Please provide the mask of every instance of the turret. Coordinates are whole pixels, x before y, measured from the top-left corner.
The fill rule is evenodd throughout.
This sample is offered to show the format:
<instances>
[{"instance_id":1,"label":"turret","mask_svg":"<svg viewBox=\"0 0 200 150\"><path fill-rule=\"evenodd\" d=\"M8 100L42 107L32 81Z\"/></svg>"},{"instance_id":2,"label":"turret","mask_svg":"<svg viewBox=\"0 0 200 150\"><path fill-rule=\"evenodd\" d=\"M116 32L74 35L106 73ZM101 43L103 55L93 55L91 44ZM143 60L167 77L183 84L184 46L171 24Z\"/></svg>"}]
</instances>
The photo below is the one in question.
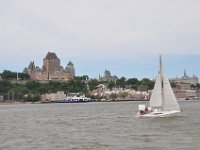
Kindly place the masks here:
<instances>
[{"instance_id":1,"label":"turret","mask_svg":"<svg viewBox=\"0 0 200 150\"><path fill-rule=\"evenodd\" d=\"M68 73L68 77L71 79L73 79L75 76L75 71L74 64L70 61L67 65L65 69L65 72Z\"/></svg>"}]
</instances>

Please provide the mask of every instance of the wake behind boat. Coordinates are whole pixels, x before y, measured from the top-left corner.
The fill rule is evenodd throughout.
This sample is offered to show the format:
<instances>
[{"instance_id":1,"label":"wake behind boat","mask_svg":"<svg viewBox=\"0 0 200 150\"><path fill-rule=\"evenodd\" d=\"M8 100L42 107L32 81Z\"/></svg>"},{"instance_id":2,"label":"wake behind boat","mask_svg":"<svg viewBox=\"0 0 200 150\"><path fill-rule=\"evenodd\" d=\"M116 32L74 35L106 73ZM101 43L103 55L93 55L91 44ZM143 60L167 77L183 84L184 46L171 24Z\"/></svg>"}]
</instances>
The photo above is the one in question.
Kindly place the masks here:
<instances>
[{"instance_id":1,"label":"wake behind boat","mask_svg":"<svg viewBox=\"0 0 200 150\"><path fill-rule=\"evenodd\" d=\"M149 107L147 107L144 105L139 105L139 111L137 115L137 117L159 117L172 116L176 114L177 113L181 112L180 109L180 107L176 99L170 84L168 79L164 72L161 55L160 58L160 64L159 68L158 75L156 78L156 80L153 92L150 99Z\"/></svg>"}]
</instances>

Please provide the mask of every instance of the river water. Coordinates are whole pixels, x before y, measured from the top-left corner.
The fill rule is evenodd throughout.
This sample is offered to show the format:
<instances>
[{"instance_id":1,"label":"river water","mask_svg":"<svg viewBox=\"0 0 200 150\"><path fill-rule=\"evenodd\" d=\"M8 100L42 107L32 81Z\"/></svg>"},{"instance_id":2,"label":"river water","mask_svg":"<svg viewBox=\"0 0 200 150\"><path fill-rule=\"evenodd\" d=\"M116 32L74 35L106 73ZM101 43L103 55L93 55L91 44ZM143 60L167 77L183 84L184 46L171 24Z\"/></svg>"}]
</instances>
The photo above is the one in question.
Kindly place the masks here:
<instances>
[{"instance_id":1,"label":"river water","mask_svg":"<svg viewBox=\"0 0 200 150\"><path fill-rule=\"evenodd\" d=\"M139 102L109 102L95 103L63 104L18 104L0 105L0 150L148 150L200 150L200 101L180 101L180 105L183 111L178 117L158 118L137 118L136 115Z\"/></svg>"}]
</instances>

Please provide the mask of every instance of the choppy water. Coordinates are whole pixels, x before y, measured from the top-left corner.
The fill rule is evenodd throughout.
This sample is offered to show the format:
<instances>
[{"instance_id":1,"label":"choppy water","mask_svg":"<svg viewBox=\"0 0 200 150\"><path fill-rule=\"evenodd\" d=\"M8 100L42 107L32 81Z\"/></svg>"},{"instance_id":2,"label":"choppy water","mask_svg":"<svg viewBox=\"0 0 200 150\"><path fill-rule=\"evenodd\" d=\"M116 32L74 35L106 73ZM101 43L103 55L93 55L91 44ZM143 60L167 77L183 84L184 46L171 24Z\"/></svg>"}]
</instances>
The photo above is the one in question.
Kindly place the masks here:
<instances>
[{"instance_id":1,"label":"choppy water","mask_svg":"<svg viewBox=\"0 0 200 150\"><path fill-rule=\"evenodd\" d=\"M0 150L148 150L200 150L200 101L179 102L184 112L178 117L164 118L145 118L147 119L136 118L138 102L127 102L105 103L63 104L22 104L0 105Z\"/></svg>"}]
</instances>

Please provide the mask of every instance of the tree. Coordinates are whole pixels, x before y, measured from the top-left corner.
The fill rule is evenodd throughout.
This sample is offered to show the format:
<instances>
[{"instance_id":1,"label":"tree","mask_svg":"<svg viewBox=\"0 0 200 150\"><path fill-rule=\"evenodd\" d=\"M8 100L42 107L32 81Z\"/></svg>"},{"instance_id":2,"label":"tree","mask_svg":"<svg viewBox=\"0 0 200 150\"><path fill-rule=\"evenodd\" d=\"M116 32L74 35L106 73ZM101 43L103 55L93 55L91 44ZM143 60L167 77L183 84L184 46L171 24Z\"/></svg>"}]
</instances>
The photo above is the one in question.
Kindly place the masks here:
<instances>
[{"instance_id":1,"label":"tree","mask_svg":"<svg viewBox=\"0 0 200 150\"><path fill-rule=\"evenodd\" d=\"M17 75L14 73L8 70L4 70L1 76L2 76L2 79L10 79L17 78Z\"/></svg>"},{"instance_id":2,"label":"tree","mask_svg":"<svg viewBox=\"0 0 200 150\"><path fill-rule=\"evenodd\" d=\"M23 85L21 84L16 83L12 85L11 92L12 90L15 94L16 96L17 94L18 99L22 99L24 95L30 92L30 90Z\"/></svg>"},{"instance_id":3,"label":"tree","mask_svg":"<svg viewBox=\"0 0 200 150\"><path fill-rule=\"evenodd\" d=\"M198 82L196 85L199 90L200 88L200 84Z\"/></svg>"},{"instance_id":4,"label":"tree","mask_svg":"<svg viewBox=\"0 0 200 150\"><path fill-rule=\"evenodd\" d=\"M9 91L12 87L12 85L10 81L6 80L1 80L0 83L0 94L3 94Z\"/></svg>"},{"instance_id":5,"label":"tree","mask_svg":"<svg viewBox=\"0 0 200 150\"><path fill-rule=\"evenodd\" d=\"M135 89L137 89L137 88L139 85L140 84L138 79L136 78L131 78L126 81L126 85L130 86Z\"/></svg>"},{"instance_id":6,"label":"tree","mask_svg":"<svg viewBox=\"0 0 200 150\"><path fill-rule=\"evenodd\" d=\"M200 89L200 84L199 83L195 84L197 85L191 84L191 89L196 89L196 90Z\"/></svg>"},{"instance_id":7,"label":"tree","mask_svg":"<svg viewBox=\"0 0 200 150\"><path fill-rule=\"evenodd\" d=\"M26 73L18 73L18 78L22 79L23 80L29 80L30 79L30 75Z\"/></svg>"},{"instance_id":8,"label":"tree","mask_svg":"<svg viewBox=\"0 0 200 150\"><path fill-rule=\"evenodd\" d=\"M25 87L30 90L34 93L38 92L38 88L39 88L41 84L39 82L32 80L30 81L29 81L25 83Z\"/></svg>"},{"instance_id":9,"label":"tree","mask_svg":"<svg viewBox=\"0 0 200 150\"><path fill-rule=\"evenodd\" d=\"M87 93L87 88L85 83L82 79L81 81L81 78L76 78L76 79L68 81L67 83L66 81L65 89L64 89L67 93L70 92L70 93L72 92L79 93L77 92L83 93Z\"/></svg>"},{"instance_id":10,"label":"tree","mask_svg":"<svg viewBox=\"0 0 200 150\"><path fill-rule=\"evenodd\" d=\"M153 89L155 82L147 78L143 78L140 82L140 84L146 86L144 85L148 86L148 89Z\"/></svg>"},{"instance_id":11,"label":"tree","mask_svg":"<svg viewBox=\"0 0 200 150\"><path fill-rule=\"evenodd\" d=\"M176 87L176 83L174 82L170 82L171 87L174 88Z\"/></svg>"},{"instance_id":12,"label":"tree","mask_svg":"<svg viewBox=\"0 0 200 150\"><path fill-rule=\"evenodd\" d=\"M50 93L54 93L58 91L62 91L63 89L62 82L58 81L49 81L49 85L48 89Z\"/></svg>"},{"instance_id":13,"label":"tree","mask_svg":"<svg viewBox=\"0 0 200 150\"><path fill-rule=\"evenodd\" d=\"M123 93L119 93L119 97L120 97L124 99L128 96L128 93L126 92L121 92Z\"/></svg>"},{"instance_id":14,"label":"tree","mask_svg":"<svg viewBox=\"0 0 200 150\"><path fill-rule=\"evenodd\" d=\"M23 80L27 80L31 78L30 77L27 73L22 73L12 72L8 70L4 70L2 74L1 75L3 79L8 79L6 80L10 79L8 80L13 79L11 80L16 79L17 79L17 77Z\"/></svg>"},{"instance_id":15,"label":"tree","mask_svg":"<svg viewBox=\"0 0 200 150\"><path fill-rule=\"evenodd\" d=\"M115 100L117 98L117 94L113 93L112 94L111 93L109 97L113 100Z\"/></svg>"},{"instance_id":16,"label":"tree","mask_svg":"<svg viewBox=\"0 0 200 150\"><path fill-rule=\"evenodd\" d=\"M37 101L41 100L41 96L40 93L36 93L34 95L33 93L32 101L34 101L32 102Z\"/></svg>"},{"instance_id":17,"label":"tree","mask_svg":"<svg viewBox=\"0 0 200 150\"><path fill-rule=\"evenodd\" d=\"M98 88L98 86L100 83L98 80L94 79L93 79L88 82L90 90L93 90Z\"/></svg>"},{"instance_id":18,"label":"tree","mask_svg":"<svg viewBox=\"0 0 200 150\"><path fill-rule=\"evenodd\" d=\"M108 81L108 87L111 91L115 85L115 82L114 81L110 81L109 83Z\"/></svg>"},{"instance_id":19,"label":"tree","mask_svg":"<svg viewBox=\"0 0 200 150\"><path fill-rule=\"evenodd\" d=\"M116 81L116 85L119 87L123 88L124 89L126 85L126 81L125 77L122 77Z\"/></svg>"}]
</instances>

